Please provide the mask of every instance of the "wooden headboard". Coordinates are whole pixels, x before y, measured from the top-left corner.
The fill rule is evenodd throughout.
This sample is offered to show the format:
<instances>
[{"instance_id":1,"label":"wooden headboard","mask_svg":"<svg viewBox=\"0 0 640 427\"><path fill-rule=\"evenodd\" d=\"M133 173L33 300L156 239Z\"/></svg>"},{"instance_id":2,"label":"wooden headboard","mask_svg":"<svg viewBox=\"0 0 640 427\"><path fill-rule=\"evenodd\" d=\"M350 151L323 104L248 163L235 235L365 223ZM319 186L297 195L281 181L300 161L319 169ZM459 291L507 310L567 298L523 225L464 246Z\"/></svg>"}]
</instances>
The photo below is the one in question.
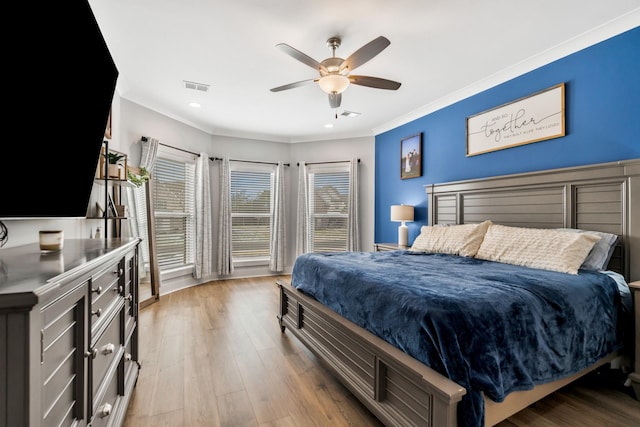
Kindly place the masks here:
<instances>
[{"instance_id":1,"label":"wooden headboard","mask_svg":"<svg viewBox=\"0 0 640 427\"><path fill-rule=\"evenodd\" d=\"M478 179L427 185L429 225L448 223L453 224L476 223L489 219L494 223L513 226L537 228L577 228L612 233L620 236L619 243L609 265L610 269L622 273L628 281L640 280L640 158L624 161L509 175Z\"/></svg>"}]
</instances>

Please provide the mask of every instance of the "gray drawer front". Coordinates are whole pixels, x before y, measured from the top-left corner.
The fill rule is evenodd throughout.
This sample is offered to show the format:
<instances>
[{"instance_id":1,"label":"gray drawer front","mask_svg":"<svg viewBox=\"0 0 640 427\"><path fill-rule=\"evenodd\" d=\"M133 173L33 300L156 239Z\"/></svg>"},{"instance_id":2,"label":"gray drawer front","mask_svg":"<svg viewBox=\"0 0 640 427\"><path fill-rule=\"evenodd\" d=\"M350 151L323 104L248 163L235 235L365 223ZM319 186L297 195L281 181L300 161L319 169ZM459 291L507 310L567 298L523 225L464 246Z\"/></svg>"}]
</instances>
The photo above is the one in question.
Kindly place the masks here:
<instances>
[{"instance_id":1,"label":"gray drawer front","mask_svg":"<svg viewBox=\"0 0 640 427\"><path fill-rule=\"evenodd\" d=\"M112 319L102 335L97 341L94 347L96 355L92 362L93 366L92 371L93 396L95 396L104 379L106 374L113 363L118 363L115 359L118 354L123 354L120 350L123 347L122 314L123 307Z\"/></svg>"},{"instance_id":2,"label":"gray drawer front","mask_svg":"<svg viewBox=\"0 0 640 427\"><path fill-rule=\"evenodd\" d=\"M136 325L137 307L137 288L135 285L135 263L137 258L133 257L127 257L125 264L124 287L125 309L125 337L129 337Z\"/></svg>"},{"instance_id":3,"label":"gray drawer front","mask_svg":"<svg viewBox=\"0 0 640 427\"><path fill-rule=\"evenodd\" d=\"M110 312L122 297L122 286L121 277L123 273L119 262L112 265L91 279L91 296L92 300L91 307L91 319L92 345L95 345L95 338L99 336L101 330L107 326L103 323L110 317Z\"/></svg>"},{"instance_id":4,"label":"gray drawer front","mask_svg":"<svg viewBox=\"0 0 640 427\"><path fill-rule=\"evenodd\" d=\"M130 339L125 347L124 356L124 366L125 378L128 378L131 374L131 369L136 368L136 361L134 360L133 349L132 347L133 343Z\"/></svg>"},{"instance_id":5,"label":"gray drawer front","mask_svg":"<svg viewBox=\"0 0 640 427\"><path fill-rule=\"evenodd\" d=\"M108 294L107 290L115 288L117 292L118 282L122 273L120 265L120 261L116 263L112 264L108 267L95 275L91 278L92 294L92 304L96 304L98 300L103 299L104 295Z\"/></svg>"},{"instance_id":6,"label":"gray drawer front","mask_svg":"<svg viewBox=\"0 0 640 427\"><path fill-rule=\"evenodd\" d=\"M94 407L94 413L91 422L91 427L105 427L110 425L112 419L116 416L115 412L117 411L120 398L118 392L118 375L116 374L109 378L109 384L103 397Z\"/></svg>"}]
</instances>

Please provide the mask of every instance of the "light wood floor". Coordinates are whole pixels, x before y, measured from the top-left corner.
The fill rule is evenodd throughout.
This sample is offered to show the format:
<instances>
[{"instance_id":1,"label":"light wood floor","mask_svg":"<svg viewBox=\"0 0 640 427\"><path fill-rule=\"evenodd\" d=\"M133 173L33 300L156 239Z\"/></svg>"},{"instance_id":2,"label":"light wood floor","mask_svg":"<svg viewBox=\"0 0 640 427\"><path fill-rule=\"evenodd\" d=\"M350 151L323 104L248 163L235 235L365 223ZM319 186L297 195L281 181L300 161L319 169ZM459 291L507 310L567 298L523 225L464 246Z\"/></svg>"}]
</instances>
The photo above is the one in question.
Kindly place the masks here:
<instances>
[{"instance_id":1,"label":"light wood floor","mask_svg":"<svg viewBox=\"0 0 640 427\"><path fill-rule=\"evenodd\" d=\"M320 365L315 357L290 334L281 332L276 318L279 301L276 277L267 277L213 282L162 296L159 301L141 310L139 321L140 352L142 366L125 421L125 427L193 426L222 427L255 426L263 427L318 426L383 426L369 411ZM592 375L559 391L501 423L499 427L526 426L552 427L557 426L640 426L640 403L632 398L626 388L600 375Z\"/></svg>"}]
</instances>

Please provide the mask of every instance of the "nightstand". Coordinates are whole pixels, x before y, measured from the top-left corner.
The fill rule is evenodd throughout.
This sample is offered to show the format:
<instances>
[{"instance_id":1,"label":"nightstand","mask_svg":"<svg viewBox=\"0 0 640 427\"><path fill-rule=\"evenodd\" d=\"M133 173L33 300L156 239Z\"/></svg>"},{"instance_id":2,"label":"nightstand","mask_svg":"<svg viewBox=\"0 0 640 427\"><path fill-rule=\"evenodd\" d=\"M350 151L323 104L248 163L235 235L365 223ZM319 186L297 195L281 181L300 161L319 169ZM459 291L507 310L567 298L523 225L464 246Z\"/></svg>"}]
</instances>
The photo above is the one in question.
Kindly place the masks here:
<instances>
[{"instance_id":1,"label":"nightstand","mask_svg":"<svg viewBox=\"0 0 640 427\"><path fill-rule=\"evenodd\" d=\"M629 286L632 292L635 310L635 351L634 372L630 373L628 378L634 390L636 399L640 399L640 316L639 318L640 310L640 281L629 282Z\"/></svg>"},{"instance_id":2,"label":"nightstand","mask_svg":"<svg viewBox=\"0 0 640 427\"><path fill-rule=\"evenodd\" d=\"M387 251L404 250L409 249L409 246L400 246L396 243L374 243L374 251L377 252Z\"/></svg>"}]
</instances>

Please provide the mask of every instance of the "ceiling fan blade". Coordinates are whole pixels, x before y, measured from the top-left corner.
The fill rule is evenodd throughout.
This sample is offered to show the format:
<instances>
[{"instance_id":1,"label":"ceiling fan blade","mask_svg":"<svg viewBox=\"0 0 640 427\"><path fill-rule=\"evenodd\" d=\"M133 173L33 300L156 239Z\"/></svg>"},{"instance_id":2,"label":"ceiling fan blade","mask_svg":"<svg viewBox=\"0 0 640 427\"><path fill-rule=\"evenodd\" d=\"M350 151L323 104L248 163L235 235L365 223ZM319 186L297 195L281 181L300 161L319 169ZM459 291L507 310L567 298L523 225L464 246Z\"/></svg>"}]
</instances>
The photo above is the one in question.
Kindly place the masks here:
<instances>
[{"instance_id":1,"label":"ceiling fan blade","mask_svg":"<svg viewBox=\"0 0 640 427\"><path fill-rule=\"evenodd\" d=\"M379 36L379 37L366 44L356 51L346 59L343 62L340 67L340 71L341 71L348 67L349 72L353 71L355 68L360 66L374 57L387 47L391 42L383 36Z\"/></svg>"},{"instance_id":2,"label":"ceiling fan blade","mask_svg":"<svg viewBox=\"0 0 640 427\"><path fill-rule=\"evenodd\" d=\"M381 89L393 90L397 90L401 85L401 83L394 81L386 79L375 77L355 75L349 75L348 77L351 83L357 85L364 86Z\"/></svg>"},{"instance_id":3,"label":"ceiling fan blade","mask_svg":"<svg viewBox=\"0 0 640 427\"><path fill-rule=\"evenodd\" d=\"M328 95L329 103L331 108L336 108L340 107L341 101L341 93L331 93Z\"/></svg>"},{"instance_id":4,"label":"ceiling fan blade","mask_svg":"<svg viewBox=\"0 0 640 427\"><path fill-rule=\"evenodd\" d=\"M295 59L319 71L320 69L326 70L324 66L319 62L298 50L284 43L280 43L275 46L279 48L284 52Z\"/></svg>"},{"instance_id":5,"label":"ceiling fan blade","mask_svg":"<svg viewBox=\"0 0 640 427\"><path fill-rule=\"evenodd\" d=\"M288 84L270 89L271 92L277 92L285 90L291 89L309 84L315 82L319 79L308 79L306 80L300 81Z\"/></svg>"}]
</instances>

